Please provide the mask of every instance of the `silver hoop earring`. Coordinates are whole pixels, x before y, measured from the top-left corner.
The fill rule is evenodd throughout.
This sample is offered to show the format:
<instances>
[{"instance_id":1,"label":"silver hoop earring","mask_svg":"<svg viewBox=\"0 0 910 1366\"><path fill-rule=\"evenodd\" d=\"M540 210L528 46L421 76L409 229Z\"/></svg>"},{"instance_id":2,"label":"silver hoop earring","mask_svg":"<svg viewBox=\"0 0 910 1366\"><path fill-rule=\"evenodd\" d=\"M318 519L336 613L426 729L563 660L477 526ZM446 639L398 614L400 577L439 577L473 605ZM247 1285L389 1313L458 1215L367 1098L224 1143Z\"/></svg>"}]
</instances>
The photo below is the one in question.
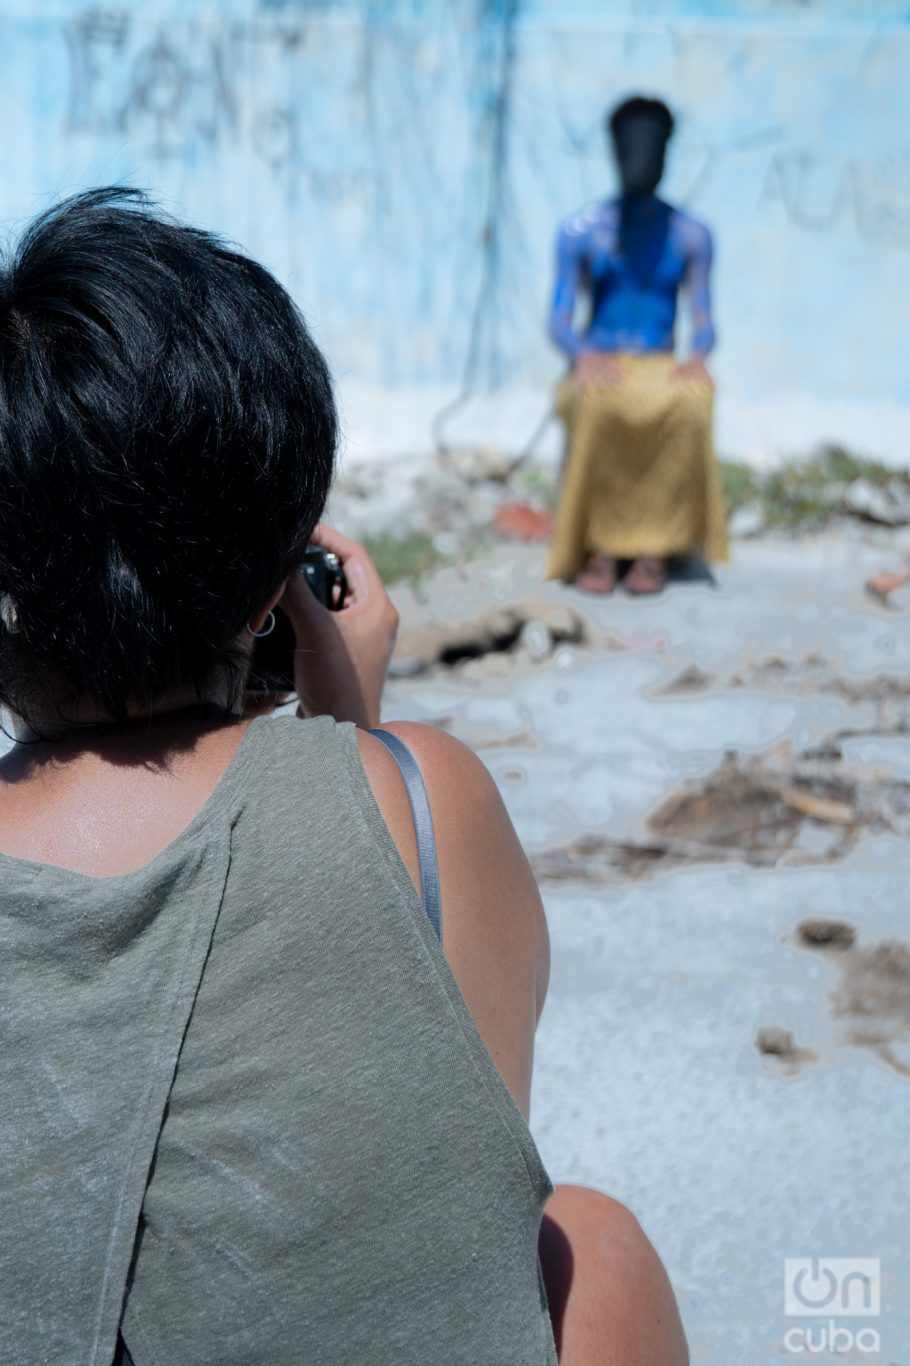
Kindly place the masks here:
<instances>
[{"instance_id":1,"label":"silver hoop earring","mask_svg":"<svg viewBox=\"0 0 910 1366\"><path fill-rule=\"evenodd\" d=\"M21 626L18 609L10 593L4 592L0 595L0 618L9 634L17 633L21 630Z\"/></svg>"},{"instance_id":2,"label":"silver hoop earring","mask_svg":"<svg viewBox=\"0 0 910 1366\"><path fill-rule=\"evenodd\" d=\"M270 623L259 631L254 631L248 624L248 629L254 638L261 638L270 635L275 628L276 622L275 612L269 610L266 620Z\"/></svg>"}]
</instances>

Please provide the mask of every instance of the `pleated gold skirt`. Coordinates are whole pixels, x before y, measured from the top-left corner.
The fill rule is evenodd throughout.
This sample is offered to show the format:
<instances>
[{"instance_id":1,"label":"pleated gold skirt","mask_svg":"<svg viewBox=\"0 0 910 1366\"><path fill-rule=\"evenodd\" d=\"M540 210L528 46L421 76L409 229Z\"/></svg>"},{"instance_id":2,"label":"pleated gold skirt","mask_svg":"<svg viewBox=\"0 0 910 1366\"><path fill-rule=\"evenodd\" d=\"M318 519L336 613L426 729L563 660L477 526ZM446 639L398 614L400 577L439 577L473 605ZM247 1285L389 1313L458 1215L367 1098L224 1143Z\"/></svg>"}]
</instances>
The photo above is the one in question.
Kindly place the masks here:
<instances>
[{"instance_id":1,"label":"pleated gold skirt","mask_svg":"<svg viewBox=\"0 0 910 1366\"><path fill-rule=\"evenodd\" d=\"M568 455L547 570L547 578L570 581L579 573L591 553L602 552L621 558L690 554L714 563L728 560L726 515L712 435L713 391L693 379L673 377L674 357L661 354L615 356L624 373L620 384L577 390L571 375L557 389L556 410L567 429Z\"/></svg>"}]
</instances>

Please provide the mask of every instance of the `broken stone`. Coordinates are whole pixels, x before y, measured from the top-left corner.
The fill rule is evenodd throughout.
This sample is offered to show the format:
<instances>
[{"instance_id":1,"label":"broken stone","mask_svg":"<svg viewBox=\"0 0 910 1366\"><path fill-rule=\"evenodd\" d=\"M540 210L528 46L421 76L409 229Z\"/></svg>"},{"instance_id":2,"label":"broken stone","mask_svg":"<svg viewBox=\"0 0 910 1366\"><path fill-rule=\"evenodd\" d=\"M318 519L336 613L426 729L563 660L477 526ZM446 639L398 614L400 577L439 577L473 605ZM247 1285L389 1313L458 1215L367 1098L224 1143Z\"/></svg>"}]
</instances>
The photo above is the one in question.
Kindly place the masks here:
<instances>
[{"instance_id":1,"label":"broken stone","mask_svg":"<svg viewBox=\"0 0 910 1366\"><path fill-rule=\"evenodd\" d=\"M800 1064L817 1060L817 1055L814 1050L798 1046L795 1042L791 1032L778 1026L766 1026L758 1031L755 1042L758 1050L767 1056L774 1056L786 1065L786 1070L791 1072L796 1070Z\"/></svg>"},{"instance_id":2,"label":"broken stone","mask_svg":"<svg viewBox=\"0 0 910 1366\"><path fill-rule=\"evenodd\" d=\"M545 626L555 642L576 644L584 641L586 637L585 623L579 613L567 605L558 601L543 599L528 599L520 604L518 610L525 620L538 622Z\"/></svg>"},{"instance_id":3,"label":"broken stone","mask_svg":"<svg viewBox=\"0 0 910 1366\"><path fill-rule=\"evenodd\" d=\"M454 449L446 452L442 458L447 468L453 471L466 483L473 484L490 481L495 482L503 482L508 479L512 471L513 459L504 451L495 447L481 447L477 448Z\"/></svg>"},{"instance_id":4,"label":"broken stone","mask_svg":"<svg viewBox=\"0 0 910 1366\"><path fill-rule=\"evenodd\" d=\"M800 939L806 946L814 948L832 948L842 950L852 947L856 939L856 929L847 922L823 919L806 919L797 925L797 932Z\"/></svg>"},{"instance_id":5,"label":"broken stone","mask_svg":"<svg viewBox=\"0 0 910 1366\"><path fill-rule=\"evenodd\" d=\"M516 610L505 608L493 608L469 620L444 628L442 646L438 656L440 663L450 664L488 654L502 652L510 648L518 639L523 623L522 617Z\"/></svg>"},{"instance_id":6,"label":"broken stone","mask_svg":"<svg viewBox=\"0 0 910 1366\"><path fill-rule=\"evenodd\" d=\"M499 535L524 541L545 541L552 535L554 519L552 512L540 510L527 504L515 503L507 503L499 506L493 515L493 528Z\"/></svg>"},{"instance_id":7,"label":"broken stone","mask_svg":"<svg viewBox=\"0 0 910 1366\"><path fill-rule=\"evenodd\" d=\"M710 687L714 680L714 676L701 670L697 665L690 665L684 669L664 686L656 690L656 696L669 696L679 694L689 694L703 691Z\"/></svg>"},{"instance_id":8,"label":"broken stone","mask_svg":"<svg viewBox=\"0 0 910 1366\"><path fill-rule=\"evenodd\" d=\"M543 622L536 620L528 620L522 628L519 637L519 645L531 662L538 663L549 657L553 650L554 640L548 628Z\"/></svg>"},{"instance_id":9,"label":"broken stone","mask_svg":"<svg viewBox=\"0 0 910 1366\"><path fill-rule=\"evenodd\" d=\"M396 658L409 661L417 661L425 668L437 663L450 664L510 648L517 640L525 620L515 610L495 608L481 613L476 617L452 623L435 623L401 630L397 643ZM420 671L413 665L408 663L407 667L413 672Z\"/></svg>"},{"instance_id":10,"label":"broken stone","mask_svg":"<svg viewBox=\"0 0 910 1366\"><path fill-rule=\"evenodd\" d=\"M509 676L514 666L509 654L499 653L490 653L465 660L462 666L461 674L464 679L475 682L485 683L491 680L502 680Z\"/></svg>"},{"instance_id":11,"label":"broken stone","mask_svg":"<svg viewBox=\"0 0 910 1366\"><path fill-rule=\"evenodd\" d=\"M779 1027L764 1027L758 1031L756 1038L756 1044L760 1051L766 1054L781 1057L791 1056L797 1049L791 1032Z\"/></svg>"},{"instance_id":12,"label":"broken stone","mask_svg":"<svg viewBox=\"0 0 910 1366\"><path fill-rule=\"evenodd\" d=\"M414 676L437 663L448 666L487 655L505 653L517 647L527 650L527 657L534 660L546 659L556 644L577 643L585 639L585 627L580 615L561 603L544 600L530 600L516 607L491 608L469 619L450 623L434 623L404 628L400 631L390 676L401 678Z\"/></svg>"},{"instance_id":13,"label":"broken stone","mask_svg":"<svg viewBox=\"0 0 910 1366\"><path fill-rule=\"evenodd\" d=\"M889 526L902 526L910 523L910 487L902 480L894 479L883 485L877 485L866 479L858 479L851 484L846 491L843 502L846 510L854 515L870 521Z\"/></svg>"}]
</instances>

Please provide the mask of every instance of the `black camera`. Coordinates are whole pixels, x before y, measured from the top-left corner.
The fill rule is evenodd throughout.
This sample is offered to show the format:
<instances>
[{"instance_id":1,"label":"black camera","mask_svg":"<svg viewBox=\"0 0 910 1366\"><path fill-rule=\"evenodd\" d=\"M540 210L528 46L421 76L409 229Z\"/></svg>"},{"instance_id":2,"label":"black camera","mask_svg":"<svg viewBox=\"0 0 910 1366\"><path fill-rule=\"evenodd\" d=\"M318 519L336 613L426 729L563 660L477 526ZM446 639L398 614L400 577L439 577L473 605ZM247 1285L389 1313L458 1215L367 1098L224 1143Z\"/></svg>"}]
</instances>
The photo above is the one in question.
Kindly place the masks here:
<instances>
[{"instance_id":1,"label":"black camera","mask_svg":"<svg viewBox=\"0 0 910 1366\"><path fill-rule=\"evenodd\" d=\"M273 610L275 617L275 627L268 635L255 639L247 685L248 691L279 693L295 691L293 662L296 639L292 624L282 609L276 606ZM315 596L328 610L337 611L343 607L349 587L338 555L312 544L307 547L297 572L303 574Z\"/></svg>"},{"instance_id":2,"label":"black camera","mask_svg":"<svg viewBox=\"0 0 910 1366\"><path fill-rule=\"evenodd\" d=\"M308 545L303 560L298 567L298 572L304 574L310 587L319 601L330 610L339 610L343 607L348 587L346 578L339 556L316 545Z\"/></svg>"}]
</instances>

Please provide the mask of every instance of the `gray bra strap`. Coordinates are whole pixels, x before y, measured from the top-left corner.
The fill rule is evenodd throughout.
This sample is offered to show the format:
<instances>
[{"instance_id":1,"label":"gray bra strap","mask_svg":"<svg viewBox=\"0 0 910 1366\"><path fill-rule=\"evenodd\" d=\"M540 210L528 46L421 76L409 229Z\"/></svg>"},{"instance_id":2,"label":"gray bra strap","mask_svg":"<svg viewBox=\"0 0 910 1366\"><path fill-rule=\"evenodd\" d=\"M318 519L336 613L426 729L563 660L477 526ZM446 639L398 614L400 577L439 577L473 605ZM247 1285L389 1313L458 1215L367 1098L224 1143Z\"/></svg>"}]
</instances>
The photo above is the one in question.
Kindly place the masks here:
<instances>
[{"instance_id":1,"label":"gray bra strap","mask_svg":"<svg viewBox=\"0 0 910 1366\"><path fill-rule=\"evenodd\" d=\"M442 940L440 909L440 893L436 844L427 792L420 769L410 750L397 736L382 728L376 728L370 731L387 749L397 763L407 790L417 841L422 899L428 917L438 937Z\"/></svg>"}]
</instances>

